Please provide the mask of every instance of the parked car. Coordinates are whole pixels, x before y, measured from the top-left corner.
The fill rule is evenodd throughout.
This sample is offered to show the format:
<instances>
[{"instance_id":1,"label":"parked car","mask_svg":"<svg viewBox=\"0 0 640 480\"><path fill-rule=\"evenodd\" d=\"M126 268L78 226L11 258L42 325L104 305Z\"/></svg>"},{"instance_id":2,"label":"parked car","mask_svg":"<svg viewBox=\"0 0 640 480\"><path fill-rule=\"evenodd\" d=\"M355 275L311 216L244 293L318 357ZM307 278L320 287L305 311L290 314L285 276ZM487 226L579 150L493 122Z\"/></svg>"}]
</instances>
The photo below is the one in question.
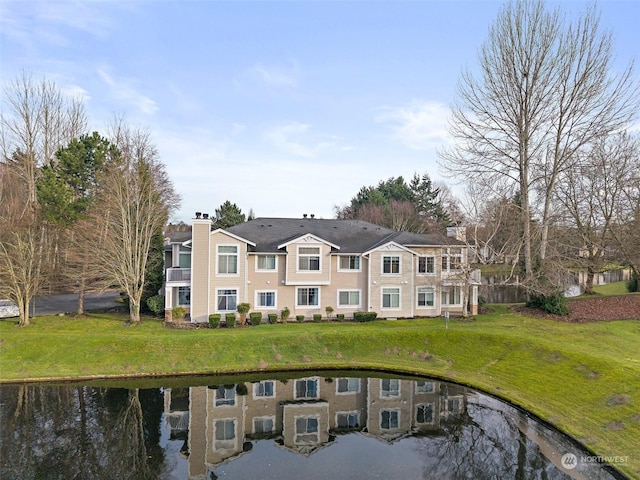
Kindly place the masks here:
<instances>
[{"instance_id":1,"label":"parked car","mask_svg":"<svg viewBox=\"0 0 640 480\"><path fill-rule=\"evenodd\" d=\"M0 302L0 318L4 318L17 317L20 315L19 310L17 305L10 300L2 299Z\"/></svg>"}]
</instances>

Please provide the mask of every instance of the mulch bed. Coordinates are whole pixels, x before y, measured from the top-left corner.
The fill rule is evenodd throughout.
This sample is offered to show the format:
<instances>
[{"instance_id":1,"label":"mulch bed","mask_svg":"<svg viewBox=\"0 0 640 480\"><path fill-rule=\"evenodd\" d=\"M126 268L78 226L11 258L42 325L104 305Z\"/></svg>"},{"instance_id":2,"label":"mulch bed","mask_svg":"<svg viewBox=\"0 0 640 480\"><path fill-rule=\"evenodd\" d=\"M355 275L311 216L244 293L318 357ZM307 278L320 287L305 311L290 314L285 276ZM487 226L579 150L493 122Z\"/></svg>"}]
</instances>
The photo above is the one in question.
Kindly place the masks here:
<instances>
[{"instance_id":1,"label":"mulch bed","mask_svg":"<svg viewBox=\"0 0 640 480\"><path fill-rule=\"evenodd\" d=\"M598 321L627 320L640 320L640 295L630 295L573 299L568 301L569 315L562 316L547 314L539 310L523 307L517 309L527 315L542 318L554 319L560 321L575 323L584 323Z\"/></svg>"}]
</instances>

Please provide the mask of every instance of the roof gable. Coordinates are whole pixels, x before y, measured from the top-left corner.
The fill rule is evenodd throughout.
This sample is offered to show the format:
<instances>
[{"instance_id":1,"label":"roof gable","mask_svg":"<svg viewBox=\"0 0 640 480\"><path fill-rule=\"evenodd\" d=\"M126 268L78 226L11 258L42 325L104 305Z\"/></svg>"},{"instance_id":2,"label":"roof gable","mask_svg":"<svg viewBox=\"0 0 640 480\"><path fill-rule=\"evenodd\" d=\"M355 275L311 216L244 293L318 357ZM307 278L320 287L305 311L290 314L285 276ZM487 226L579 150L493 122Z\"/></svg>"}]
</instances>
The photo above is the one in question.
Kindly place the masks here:
<instances>
[{"instance_id":1,"label":"roof gable","mask_svg":"<svg viewBox=\"0 0 640 480\"><path fill-rule=\"evenodd\" d=\"M328 241L310 233L306 233L306 234L296 237L286 242L279 245L278 249L284 248L293 243L307 242L314 241L319 243L323 243L329 246L338 250L340 249L340 246Z\"/></svg>"}]
</instances>

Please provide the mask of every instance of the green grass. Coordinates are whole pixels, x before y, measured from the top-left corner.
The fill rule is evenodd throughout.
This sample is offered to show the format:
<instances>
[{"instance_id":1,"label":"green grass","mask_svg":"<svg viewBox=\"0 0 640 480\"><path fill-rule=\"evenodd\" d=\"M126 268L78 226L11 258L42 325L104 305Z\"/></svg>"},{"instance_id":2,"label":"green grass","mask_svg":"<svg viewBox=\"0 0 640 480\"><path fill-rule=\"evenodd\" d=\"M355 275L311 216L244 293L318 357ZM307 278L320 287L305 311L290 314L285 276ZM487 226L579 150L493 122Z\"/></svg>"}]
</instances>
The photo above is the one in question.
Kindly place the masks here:
<instances>
[{"instance_id":1,"label":"green grass","mask_svg":"<svg viewBox=\"0 0 640 480\"><path fill-rule=\"evenodd\" d=\"M627 281L620 281L602 285L594 286L594 291L596 294L608 296L621 295L628 294L626 286Z\"/></svg>"},{"instance_id":2,"label":"green grass","mask_svg":"<svg viewBox=\"0 0 640 480\"><path fill-rule=\"evenodd\" d=\"M250 328L184 330L164 329L159 320L147 319L138 327L124 327L124 316L96 314L81 318L65 317L37 317L31 327L18 328L15 321L0 321L0 382L78 378L88 379L124 375L223 374L237 372L274 372L286 370L369 369L430 375L475 387L520 405L574 437L598 455L629 456L628 463L617 466L628 475L640 477L640 456L636 453L640 434L640 321L622 321L575 324L525 317L513 312L507 306L497 306L492 313L478 316L474 322L451 321L447 330L442 319L379 321L364 324L344 323L267 324Z\"/></svg>"}]
</instances>

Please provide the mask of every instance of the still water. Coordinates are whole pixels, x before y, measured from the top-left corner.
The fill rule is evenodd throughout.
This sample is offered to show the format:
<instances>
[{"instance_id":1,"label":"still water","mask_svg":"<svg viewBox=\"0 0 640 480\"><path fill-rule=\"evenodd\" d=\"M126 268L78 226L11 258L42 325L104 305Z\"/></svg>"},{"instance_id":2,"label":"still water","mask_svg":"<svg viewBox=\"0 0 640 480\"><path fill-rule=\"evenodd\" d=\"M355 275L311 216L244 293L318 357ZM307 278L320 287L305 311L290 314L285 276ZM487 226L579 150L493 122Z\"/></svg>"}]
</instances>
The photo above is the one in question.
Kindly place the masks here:
<instances>
[{"instance_id":1,"label":"still water","mask_svg":"<svg viewBox=\"0 0 640 480\"><path fill-rule=\"evenodd\" d=\"M139 381L131 384L47 385L0 386L0 479L199 479L404 479L609 479L618 477L600 466L586 460L587 455L573 441L539 423L525 413L495 399L462 386L426 378L363 374L356 372L308 373L266 377L195 377L188 379Z\"/></svg>"}]
</instances>

